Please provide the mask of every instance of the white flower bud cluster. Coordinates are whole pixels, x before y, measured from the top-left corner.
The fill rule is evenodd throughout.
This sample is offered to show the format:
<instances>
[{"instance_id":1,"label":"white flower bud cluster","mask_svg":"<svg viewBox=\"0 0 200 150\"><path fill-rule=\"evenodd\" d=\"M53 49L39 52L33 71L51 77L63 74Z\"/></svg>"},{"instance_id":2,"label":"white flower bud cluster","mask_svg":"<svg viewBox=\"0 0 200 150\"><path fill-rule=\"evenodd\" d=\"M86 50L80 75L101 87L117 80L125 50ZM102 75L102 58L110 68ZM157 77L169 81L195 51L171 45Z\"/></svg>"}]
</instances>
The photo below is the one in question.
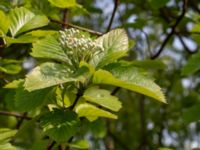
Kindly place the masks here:
<instances>
[{"instance_id":1,"label":"white flower bud cluster","mask_svg":"<svg viewBox=\"0 0 200 150\"><path fill-rule=\"evenodd\" d=\"M60 31L60 40L59 38L62 47L65 49L66 53L69 57L69 58L74 59L75 63L78 63L78 65L80 61L83 60L87 62L95 55L103 51L103 47L94 42L91 38L85 36L84 33L76 29L72 28L71 29L67 29L63 31Z\"/></svg>"}]
</instances>

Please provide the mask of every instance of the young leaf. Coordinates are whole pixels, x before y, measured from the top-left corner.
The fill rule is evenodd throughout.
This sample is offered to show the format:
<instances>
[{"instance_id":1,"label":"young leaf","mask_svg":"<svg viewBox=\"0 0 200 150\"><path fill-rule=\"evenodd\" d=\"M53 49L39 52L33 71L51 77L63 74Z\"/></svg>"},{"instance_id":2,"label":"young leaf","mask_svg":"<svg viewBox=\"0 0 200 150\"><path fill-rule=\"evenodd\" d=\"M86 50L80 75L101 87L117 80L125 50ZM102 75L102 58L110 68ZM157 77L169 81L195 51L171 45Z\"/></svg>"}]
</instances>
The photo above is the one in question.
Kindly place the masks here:
<instances>
[{"instance_id":1,"label":"young leaf","mask_svg":"<svg viewBox=\"0 0 200 150\"><path fill-rule=\"evenodd\" d=\"M76 0L66 0L68 1L64 0L48 0L51 4L57 7L62 8L69 8L76 7L78 4L77 5Z\"/></svg>"},{"instance_id":2,"label":"young leaf","mask_svg":"<svg viewBox=\"0 0 200 150\"><path fill-rule=\"evenodd\" d=\"M92 64L98 68L100 68L110 63L115 61L120 58L126 55L128 50L128 38L124 30L120 29L115 29L100 37L95 41L104 48L104 50L103 52L96 55L92 58L91 63Z\"/></svg>"},{"instance_id":3,"label":"young leaf","mask_svg":"<svg viewBox=\"0 0 200 150\"><path fill-rule=\"evenodd\" d=\"M65 110L54 109L53 111L46 114L42 117L41 118L41 124L45 133L49 136L54 140L58 142L61 142L66 141L76 133L78 129L79 125L79 121L76 114L74 112Z\"/></svg>"},{"instance_id":4,"label":"young leaf","mask_svg":"<svg viewBox=\"0 0 200 150\"><path fill-rule=\"evenodd\" d=\"M4 34L6 34L9 28L10 22L8 16L6 16L6 14L2 11L0 9L0 19L1 17L0 26L0 31L3 31Z\"/></svg>"},{"instance_id":5,"label":"young leaf","mask_svg":"<svg viewBox=\"0 0 200 150\"><path fill-rule=\"evenodd\" d=\"M71 73L69 72L69 68L65 65L56 63L52 63L48 62L50 63L44 63L41 65L33 69L33 71L29 74L27 76L25 80L25 85L24 83L25 89L27 89L29 91L38 90L36 89L41 89L64 83L73 81L77 81L78 79L71 76L70 77Z\"/></svg>"},{"instance_id":6,"label":"young leaf","mask_svg":"<svg viewBox=\"0 0 200 150\"><path fill-rule=\"evenodd\" d=\"M200 69L200 64L199 66L200 62L200 52L197 53L193 55L192 56L188 61L186 65L183 67L182 71L182 75L189 75L194 73Z\"/></svg>"},{"instance_id":7,"label":"young leaf","mask_svg":"<svg viewBox=\"0 0 200 150\"><path fill-rule=\"evenodd\" d=\"M32 52L31 54L33 57L42 58L54 59L55 60L68 63L69 59L67 55L66 55L64 51L57 40L52 36L49 36L44 39L40 40L33 44Z\"/></svg>"},{"instance_id":8,"label":"young leaf","mask_svg":"<svg viewBox=\"0 0 200 150\"><path fill-rule=\"evenodd\" d=\"M99 87L91 87L87 89L84 94L83 97L85 100L90 102L95 103L113 111L118 111L121 107L121 103L118 99L117 97L111 95L109 91L102 89L97 88Z\"/></svg>"},{"instance_id":9,"label":"young leaf","mask_svg":"<svg viewBox=\"0 0 200 150\"><path fill-rule=\"evenodd\" d=\"M19 34L30 30L33 29L37 28L42 27L48 24L48 22L49 22L47 17L43 15L37 15L27 9L23 7L19 7L21 8L16 8L12 10L11 9L10 16L10 31L12 35L12 37L14 37Z\"/></svg>"},{"instance_id":10,"label":"young leaf","mask_svg":"<svg viewBox=\"0 0 200 150\"><path fill-rule=\"evenodd\" d=\"M79 103L75 108L75 112L77 113L79 117L86 117L89 121L93 121L95 120L99 117L105 117L115 119L117 119L117 116L109 112L99 108L91 104L85 103Z\"/></svg>"},{"instance_id":11,"label":"young leaf","mask_svg":"<svg viewBox=\"0 0 200 150\"><path fill-rule=\"evenodd\" d=\"M0 141L0 150L16 150L18 149L9 143L1 143Z\"/></svg>"},{"instance_id":12,"label":"young leaf","mask_svg":"<svg viewBox=\"0 0 200 150\"><path fill-rule=\"evenodd\" d=\"M70 147L78 149L89 149L90 145L90 143L86 140L79 140L74 142L73 142L69 144Z\"/></svg>"},{"instance_id":13,"label":"young leaf","mask_svg":"<svg viewBox=\"0 0 200 150\"><path fill-rule=\"evenodd\" d=\"M166 103L165 98L159 86L153 82L153 80L146 76L137 68L136 68L133 66L124 66L119 63L115 63L117 64L111 65L106 69L110 71L103 70L99 70L94 73L93 82L93 83L98 84L107 84L116 86L120 87L146 95L162 102Z\"/></svg>"},{"instance_id":14,"label":"young leaf","mask_svg":"<svg viewBox=\"0 0 200 150\"><path fill-rule=\"evenodd\" d=\"M17 132L17 130L14 130L6 128L0 128L0 142L6 142L10 140L10 138L14 136Z\"/></svg>"},{"instance_id":15,"label":"young leaf","mask_svg":"<svg viewBox=\"0 0 200 150\"><path fill-rule=\"evenodd\" d=\"M3 72L9 74L16 74L20 72L21 70L21 68L20 61L9 59L0 59L0 72Z\"/></svg>"}]
</instances>

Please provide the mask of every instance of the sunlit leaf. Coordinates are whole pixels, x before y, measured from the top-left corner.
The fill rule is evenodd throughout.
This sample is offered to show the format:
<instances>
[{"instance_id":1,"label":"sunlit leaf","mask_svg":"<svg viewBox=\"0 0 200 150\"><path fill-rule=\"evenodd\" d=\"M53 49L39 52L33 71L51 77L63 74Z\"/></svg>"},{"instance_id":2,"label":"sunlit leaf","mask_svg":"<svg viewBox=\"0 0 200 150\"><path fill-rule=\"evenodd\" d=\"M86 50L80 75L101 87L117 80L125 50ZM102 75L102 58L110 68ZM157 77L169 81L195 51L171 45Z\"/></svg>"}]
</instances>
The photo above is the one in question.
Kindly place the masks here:
<instances>
[{"instance_id":1,"label":"sunlit leaf","mask_svg":"<svg viewBox=\"0 0 200 150\"><path fill-rule=\"evenodd\" d=\"M57 7L62 8L69 8L77 6L76 0L48 0L50 3Z\"/></svg>"},{"instance_id":2,"label":"sunlit leaf","mask_svg":"<svg viewBox=\"0 0 200 150\"><path fill-rule=\"evenodd\" d=\"M4 12L0 10L0 19L1 17L0 26L0 30L2 30L4 34L6 34L9 28L10 23L9 18Z\"/></svg>"},{"instance_id":3,"label":"sunlit leaf","mask_svg":"<svg viewBox=\"0 0 200 150\"><path fill-rule=\"evenodd\" d=\"M41 58L47 58L56 60L64 62L68 62L68 56L67 56L57 40L54 37L50 36L44 39L40 40L33 44L33 46L31 55L34 57Z\"/></svg>"},{"instance_id":4,"label":"sunlit leaf","mask_svg":"<svg viewBox=\"0 0 200 150\"><path fill-rule=\"evenodd\" d=\"M165 98L160 88L157 84L155 84L153 80L146 76L143 72L139 71L139 69L134 67L135 66L124 66L119 64L121 63L116 63L106 68L110 71L103 70L99 70L95 72L93 80L93 83L98 84L107 84L116 86L131 90L132 91L140 93L146 95L162 102L165 102L166 104Z\"/></svg>"},{"instance_id":5,"label":"sunlit leaf","mask_svg":"<svg viewBox=\"0 0 200 150\"><path fill-rule=\"evenodd\" d=\"M90 102L95 103L113 111L118 111L121 107L121 103L118 99L117 97L111 95L109 91L102 89L97 88L99 87L91 87L89 88L85 91L83 96L85 100Z\"/></svg>"},{"instance_id":6,"label":"sunlit leaf","mask_svg":"<svg viewBox=\"0 0 200 150\"><path fill-rule=\"evenodd\" d=\"M102 53L98 53L100 54L94 56L91 61L91 64L97 67L98 68L102 67L110 63L115 61L120 58L127 55L128 45L128 38L124 30L122 29L116 29L111 31L106 34L105 34L97 39L96 42L104 48L104 50Z\"/></svg>"},{"instance_id":7,"label":"sunlit leaf","mask_svg":"<svg viewBox=\"0 0 200 150\"><path fill-rule=\"evenodd\" d=\"M91 104L85 103L79 103L75 108L75 110L79 117L86 117L88 120L93 121L97 119L99 117L105 117L115 119L117 119L117 116L109 112L99 108Z\"/></svg>"},{"instance_id":8,"label":"sunlit leaf","mask_svg":"<svg viewBox=\"0 0 200 150\"><path fill-rule=\"evenodd\" d=\"M0 142L9 141L10 139L11 138L16 134L17 130L14 130L6 128L0 128Z\"/></svg>"},{"instance_id":9,"label":"sunlit leaf","mask_svg":"<svg viewBox=\"0 0 200 150\"><path fill-rule=\"evenodd\" d=\"M73 142L69 144L70 147L80 149L89 149L90 145L90 143L86 140L79 140L74 142Z\"/></svg>"},{"instance_id":10,"label":"sunlit leaf","mask_svg":"<svg viewBox=\"0 0 200 150\"><path fill-rule=\"evenodd\" d=\"M73 81L77 81L78 79L71 77L71 73L68 72L69 68L63 64L53 63L48 62L50 63L45 63L33 69L31 73L27 75L26 79L25 80L25 85L24 83L25 89L27 89L29 91L38 90L36 89L41 89L64 83Z\"/></svg>"},{"instance_id":11,"label":"sunlit leaf","mask_svg":"<svg viewBox=\"0 0 200 150\"><path fill-rule=\"evenodd\" d=\"M16 8L12 10L11 9L10 16L10 31L12 35L12 37L14 37L19 34L30 30L33 29L37 28L42 27L48 24L48 22L49 22L47 17L43 15L37 15L32 12L29 10L23 7L19 7L21 8Z\"/></svg>"}]
</instances>

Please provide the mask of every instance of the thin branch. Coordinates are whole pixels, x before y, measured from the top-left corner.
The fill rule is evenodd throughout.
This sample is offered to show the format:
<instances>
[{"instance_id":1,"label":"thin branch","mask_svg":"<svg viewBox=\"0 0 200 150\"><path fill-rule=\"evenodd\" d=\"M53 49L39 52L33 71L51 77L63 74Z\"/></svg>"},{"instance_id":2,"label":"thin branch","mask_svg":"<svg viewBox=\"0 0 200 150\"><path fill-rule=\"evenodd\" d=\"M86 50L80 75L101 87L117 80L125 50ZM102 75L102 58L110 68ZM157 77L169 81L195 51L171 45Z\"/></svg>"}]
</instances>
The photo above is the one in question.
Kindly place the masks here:
<instances>
[{"instance_id":1,"label":"thin branch","mask_svg":"<svg viewBox=\"0 0 200 150\"><path fill-rule=\"evenodd\" d=\"M145 36L146 41L147 45L147 49L149 53L150 57L151 55L151 50L149 37L147 33L145 31L141 30L141 31Z\"/></svg>"},{"instance_id":2,"label":"thin branch","mask_svg":"<svg viewBox=\"0 0 200 150\"><path fill-rule=\"evenodd\" d=\"M115 0L114 3L114 7L111 18L109 22L109 24L107 28L107 32L110 30L113 22L114 17L116 13L117 8L119 3L119 0Z\"/></svg>"},{"instance_id":3,"label":"thin branch","mask_svg":"<svg viewBox=\"0 0 200 150\"><path fill-rule=\"evenodd\" d=\"M183 6L181 14L177 19L175 23L171 28L171 32L167 35L160 48L156 54L151 57L151 59L154 59L158 57L164 49L166 45L175 32L176 30L176 28L184 17L187 10L187 6L188 0L183 0Z\"/></svg>"},{"instance_id":4,"label":"thin branch","mask_svg":"<svg viewBox=\"0 0 200 150\"><path fill-rule=\"evenodd\" d=\"M62 26L63 30L64 29L68 27L66 23L68 22L68 16L67 18L68 13L68 9L64 9L63 14L63 20L62 20L64 24Z\"/></svg>"},{"instance_id":5,"label":"thin branch","mask_svg":"<svg viewBox=\"0 0 200 150\"><path fill-rule=\"evenodd\" d=\"M51 150L54 146L56 143L54 140L53 142L49 143L46 148L46 150Z\"/></svg>"},{"instance_id":6,"label":"thin branch","mask_svg":"<svg viewBox=\"0 0 200 150\"><path fill-rule=\"evenodd\" d=\"M68 143L71 143L74 137L72 136L68 141ZM70 149L69 145L68 145L65 150L70 150Z\"/></svg>"},{"instance_id":7,"label":"thin branch","mask_svg":"<svg viewBox=\"0 0 200 150\"><path fill-rule=\"evenodd\" d=\"M19 129L22 124L24 120L24 118L20 118L18 121L18 122L16 126L17 129ZM27 116L27 112L26 111L23 115L23 116Z\"/></svg>"},{"instance_id":8,"label":"thin branch","mask_svg":"<svg viewBox=\"0 0 200 150\"><path fill-rule=\"evenodd\" d=\"M193 54L197 52L198 51L193 51L188 48L190 47L188 47L183 39L178 32L176 33L180 41L184 48L189 54Z\"/></svg>"},{"instance_id":9,"label":"thin branch","mask_svg":"<svg viewBox=\"0 0 200 150\"><path fill-rule=\"evenodd\" d=\"M99 32L89 29L75 25L69 23L65 23L61 21L55 20L50 18L49 20L52 22L62 25L65 25L69 27L78 29L83 31L88 32L95 35L100 36L103 34L100 32Z\"/></svg>"},{"instance_id":10,"label":"thin branch","mask_svg":"<svg viewBox=\"0 0 200 150\"><path fill-rule=\"evenodd\" d=\"M24 115L14 112L0 111L0 115L10 116L14 116L14 117L28 120L31 120L32 118L25 115Z\"/></svg>"},{"instance_id":11,"label":"thin branch","mask_svg":"<svg viewBox=\"0 0 200 150\"><path fill-rule=\"evenodd\" d=\"M111 95L115 95L120 89L120 87L116 87L111 93Z\"/></svg>"}]
</instances>

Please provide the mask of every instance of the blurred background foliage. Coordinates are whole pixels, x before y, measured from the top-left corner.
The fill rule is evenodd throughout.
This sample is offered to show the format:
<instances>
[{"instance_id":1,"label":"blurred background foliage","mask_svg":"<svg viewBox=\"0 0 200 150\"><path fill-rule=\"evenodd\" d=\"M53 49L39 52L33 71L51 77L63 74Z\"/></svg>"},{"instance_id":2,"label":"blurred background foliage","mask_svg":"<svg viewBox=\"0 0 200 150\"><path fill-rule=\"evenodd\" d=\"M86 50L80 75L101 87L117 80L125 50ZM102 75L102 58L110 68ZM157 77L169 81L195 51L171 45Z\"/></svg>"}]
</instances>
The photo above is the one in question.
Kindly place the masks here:
<instances>
[{"instance_id":1,"label":"blurred background foliage","mask_svg":"<svg viewBox=\"0 0 200 150\"><path fill-rule=\"evenodd\" d=\"M119 0L77 0L78 5L69 10L67 14L67 22L76 25L104 33L108 31L113 9L116 5L116 11L110 29L120 27L125 29L130 39L135 40L135 45L130 44L131 51L128 60L142 60L141 62L135 61L135 64L143 67L154 75L156 82L162 87L167 99L168 104L163 104L153 100L149 101L150 98L124 90L119 90L117 93L123 103L123 107L119 114L119 119L115 120L106 120L106 123L99 120L91 124L92 133L87 133L84 137L90 140L92 145L91 149L112 150L172 150L170 149L183 150L200 149L200 125L198 121L200 118L200 81L199 77L200 61L200 55L198 51L200 40L200 1L196 0ZM0 54L1 58L14 59L17 61L0 60L0 66L5 69L7 64L12 64L13 68L5 70L0 69L0 81L1 87L9 81L22 77L33 68L37 62L29 56L31 44L14 44L9 47L4 47L2 39L0 39ZM23 6L33 11L45 14L50 20L49 25L44 28L57 30L61 29L61 25L51 20L62 20L64 9L56 7L46 0L0 0L0 9L6 13L11 9L18 6ZM18 133L15 143L28 150L32 145L34 150L44 149L47 141L41 141L42 136L36 123L26 128L27 121L23 121L22 125L25 132ZM12 110L12 106L9 101L12 96L12 92L1 88L0 93L0 110ZM19 127L20 120L12 116L6 116L0 115L0 126L12 128ZM159 55L155 56L160 49L162 51Z\"/></svg>"}]
</instances>

